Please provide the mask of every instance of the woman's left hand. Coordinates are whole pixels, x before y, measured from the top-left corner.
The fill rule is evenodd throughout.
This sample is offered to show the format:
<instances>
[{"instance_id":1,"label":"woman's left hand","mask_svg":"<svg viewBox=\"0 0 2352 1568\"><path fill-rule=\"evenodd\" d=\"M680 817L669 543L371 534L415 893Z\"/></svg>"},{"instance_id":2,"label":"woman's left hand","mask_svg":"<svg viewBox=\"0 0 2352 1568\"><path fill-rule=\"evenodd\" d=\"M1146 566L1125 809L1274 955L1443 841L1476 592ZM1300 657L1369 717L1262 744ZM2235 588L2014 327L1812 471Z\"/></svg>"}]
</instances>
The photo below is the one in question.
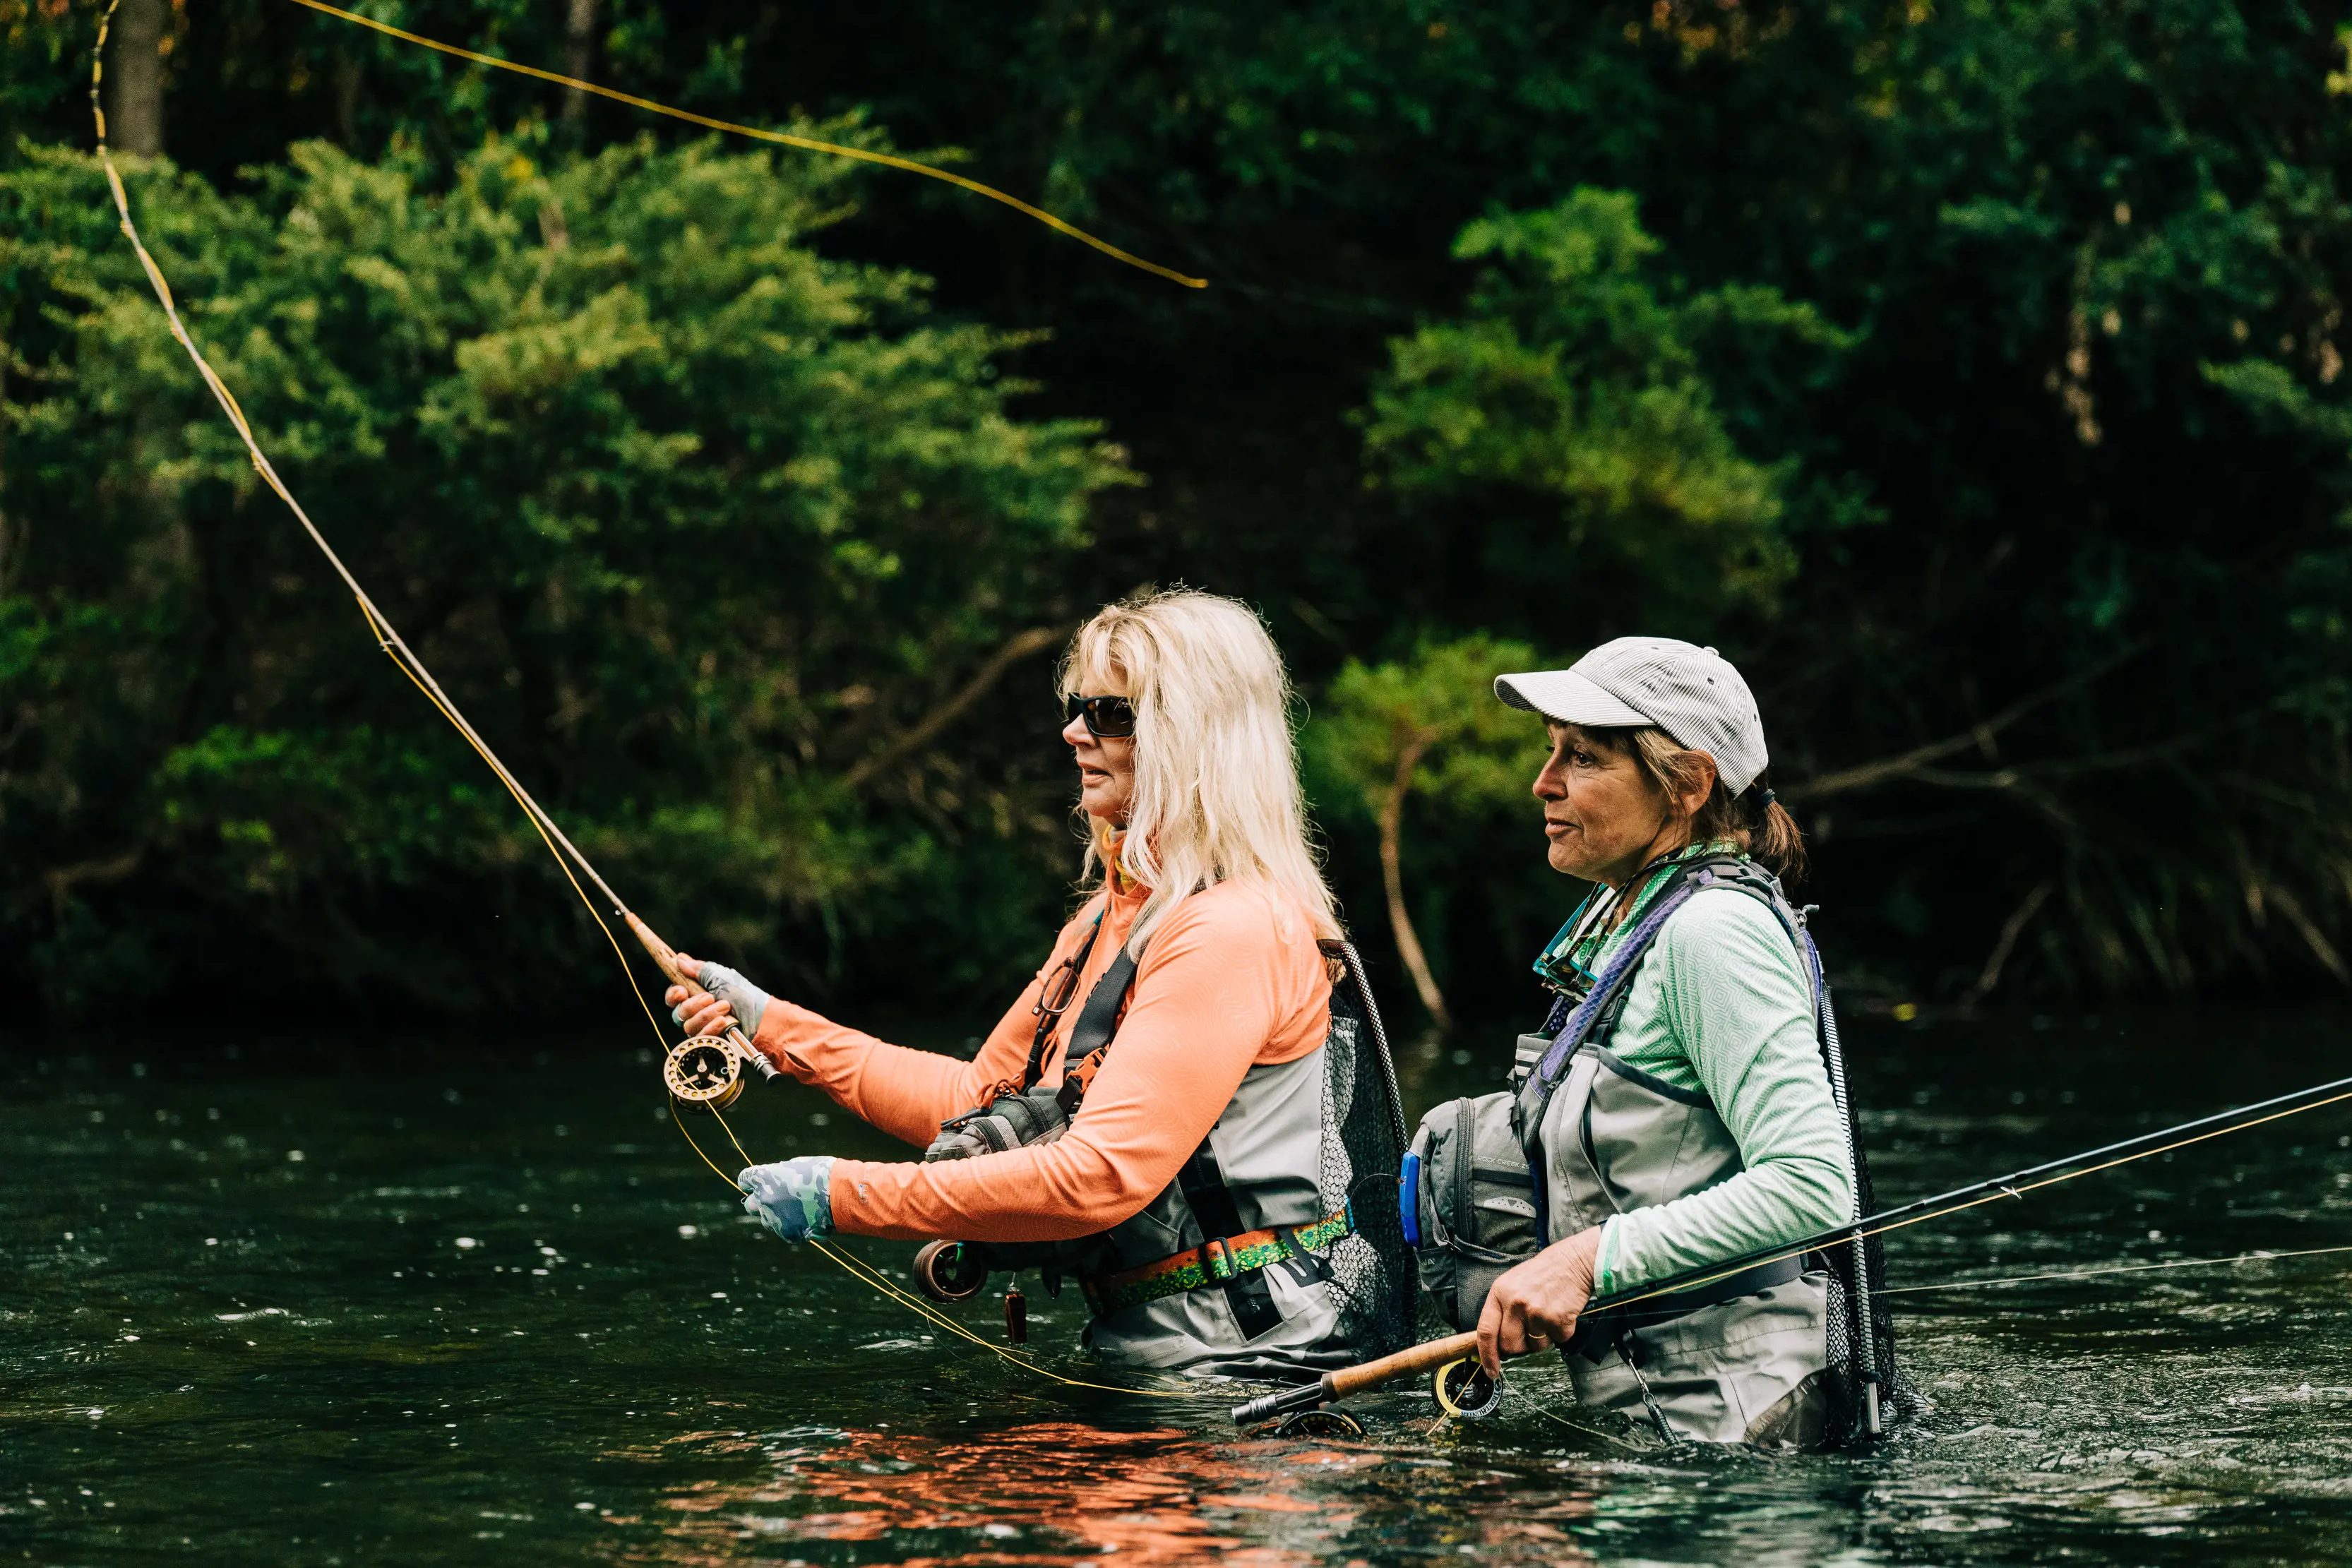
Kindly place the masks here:
<instances>
[{"instance_id":1,"label":"woman's left hand","mask_svg":"<svg viewBox=\"0 0 2352 1568\"><path fill-rule=\"evenodd\" d=\"M1498 1277L1488 1291L1478 1324L1479 1359L1489 1375L1500 1375L1500 1358L1545 1349L1568 1340L1594 1289L1594 1273L1602 1228L1594 1227L1557 1243Z\"/></svg>"},{"instance_id":2,"label":"woman's left hand","mask_svg":"<svg viewBox=\"0 0 2352 1568\"><path fill-rule=\"evenodd\" d=\"M746 1194L744 1207L781 1239L789 1241L803 1241L833 1234L834 1227L830 1205L829 1178L835 1156L812 1155L747 1167L738 1175L737 1182Z\"/></svg>"}]
</instances>

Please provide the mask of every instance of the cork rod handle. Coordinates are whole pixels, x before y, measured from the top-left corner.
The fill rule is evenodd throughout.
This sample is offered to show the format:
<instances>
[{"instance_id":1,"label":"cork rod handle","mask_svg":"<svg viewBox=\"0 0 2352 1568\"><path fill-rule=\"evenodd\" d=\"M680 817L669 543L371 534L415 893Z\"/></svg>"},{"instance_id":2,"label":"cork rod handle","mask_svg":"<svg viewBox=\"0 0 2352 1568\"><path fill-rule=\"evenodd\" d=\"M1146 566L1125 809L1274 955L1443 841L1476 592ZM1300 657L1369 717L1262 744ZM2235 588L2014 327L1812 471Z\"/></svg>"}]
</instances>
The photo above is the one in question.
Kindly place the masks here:
<instances>
[{"instance_id":1,"label":"cork rod handle","mask_svg":"<svg viewBox=\"0 0 2352 1568\"><path fill-rule=\"evenodd\" d=\"M1477 1355L1478 1335L1473 1331L1417 1345L1373 1361L1327 1374L1323 1381L1329 1398L1339 1399L1437 1368L1454 1361Z\"/></svg>"}]
</instances>

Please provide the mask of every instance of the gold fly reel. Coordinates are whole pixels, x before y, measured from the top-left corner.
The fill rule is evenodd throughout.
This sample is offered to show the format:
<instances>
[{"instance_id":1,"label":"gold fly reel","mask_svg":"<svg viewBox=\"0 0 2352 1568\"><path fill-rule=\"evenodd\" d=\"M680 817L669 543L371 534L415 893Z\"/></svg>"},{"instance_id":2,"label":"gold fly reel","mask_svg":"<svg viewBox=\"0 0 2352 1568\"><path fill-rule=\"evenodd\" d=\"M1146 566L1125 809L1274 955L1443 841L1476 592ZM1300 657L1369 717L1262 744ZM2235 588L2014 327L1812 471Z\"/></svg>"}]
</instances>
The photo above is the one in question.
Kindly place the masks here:
<instances>
[{"instance_id":1,"label":"gold fly reel","mask_svg":"<svg viewBox=\"0 0 2352 1568\"><path fill-rule=\"evenodd\" d=\"M702 1035L680 1042L669 1050L661 1070L665 1084L675 1102L715 1111L730 1106L743 1090L745 1060L730 1038Z\"/></svg>"}]
</instances>

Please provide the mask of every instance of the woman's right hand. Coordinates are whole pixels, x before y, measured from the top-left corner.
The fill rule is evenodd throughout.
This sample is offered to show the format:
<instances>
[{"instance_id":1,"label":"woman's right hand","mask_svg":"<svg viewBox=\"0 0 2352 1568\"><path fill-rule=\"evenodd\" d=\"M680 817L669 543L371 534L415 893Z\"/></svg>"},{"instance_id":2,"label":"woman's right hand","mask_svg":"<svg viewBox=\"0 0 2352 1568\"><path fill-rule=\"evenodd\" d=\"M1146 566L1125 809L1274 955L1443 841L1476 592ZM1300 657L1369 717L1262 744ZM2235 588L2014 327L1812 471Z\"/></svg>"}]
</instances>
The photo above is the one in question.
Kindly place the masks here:
<instances>
[{"instance_id":1,"label":"woman's right hand","mask_svg":"<svg viewBox=\"0 0 2352 1568\"><path fill-rule=\"evenodd\" d=\"M698 985L674 984L665 992L665 1001L671 1007L673 1019L688 1037L722 1035L739 1024L747 1039L755 1034L772 998L739 972L717 963L698 960L682 951L673 955L678 972L696 977Z\"/></svg>"},{"instance_id":2,"label":"woman's right hand","mask_svg":"<svg viewBox=\"0 0 2352 1568\"><path fill-rule=\"evenodd\" d=\"M1529 1354L1568 1343L1595 1288L1595 1264L1602 1230L1595 1226L1554 1244L1500 1275L1490 1288L1477 1326L1480 1361L1489 1376L1500 1376L1502 1356Z\"/></svg>"}]
</instances>

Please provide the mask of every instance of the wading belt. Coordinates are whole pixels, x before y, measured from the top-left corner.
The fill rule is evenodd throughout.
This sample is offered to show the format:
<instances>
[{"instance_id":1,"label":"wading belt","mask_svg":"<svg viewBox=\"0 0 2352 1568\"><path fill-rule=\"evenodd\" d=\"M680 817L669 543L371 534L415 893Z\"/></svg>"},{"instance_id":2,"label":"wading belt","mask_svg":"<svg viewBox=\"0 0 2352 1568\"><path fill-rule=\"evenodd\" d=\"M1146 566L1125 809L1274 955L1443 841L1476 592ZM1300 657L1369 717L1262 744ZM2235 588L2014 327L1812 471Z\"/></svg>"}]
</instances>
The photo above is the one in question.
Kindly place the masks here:
<instances>
[{"instance_id":1,"label":"wading belt","mask_svg":"<svg viewBox=\"0 0 2352 1568\"><path fill-rule=\"evenodd\" d=\"M1080 1280L1089 1307L1097 1316L1214 1285L1255 1287L1252 1294L1271 1296L1258 1271L1278 1262L1308 1258L1312 1250L1326 1248L1354 1232L1351 1207L1302 1228L1278 1227L1209 1239L1202 1246L1112 1275ZM1262 1327L1253 1327L1237 1302L1235 1315L1246 1336L1253 1337L1281 1321L1269 1298L1265 1308L1271 1315Z\"/></svg>"},{"instance_id":2,"label":"wading belt","mask_svg":"<svg viewBox=\"0 0 2352 1568\"><path fill-rule=\"evenodd\" d=\"M1619 1338L1628 1333L1669 1322L1702 1310L1801 1279L1806 1260L1791 1257L1759 1264L1706 1285L1660 1296L1614 1311L1583 1316L1563 1351L1575 1353L1596 1364L1616 1353Z\"/></svg>"}]
</instances>

